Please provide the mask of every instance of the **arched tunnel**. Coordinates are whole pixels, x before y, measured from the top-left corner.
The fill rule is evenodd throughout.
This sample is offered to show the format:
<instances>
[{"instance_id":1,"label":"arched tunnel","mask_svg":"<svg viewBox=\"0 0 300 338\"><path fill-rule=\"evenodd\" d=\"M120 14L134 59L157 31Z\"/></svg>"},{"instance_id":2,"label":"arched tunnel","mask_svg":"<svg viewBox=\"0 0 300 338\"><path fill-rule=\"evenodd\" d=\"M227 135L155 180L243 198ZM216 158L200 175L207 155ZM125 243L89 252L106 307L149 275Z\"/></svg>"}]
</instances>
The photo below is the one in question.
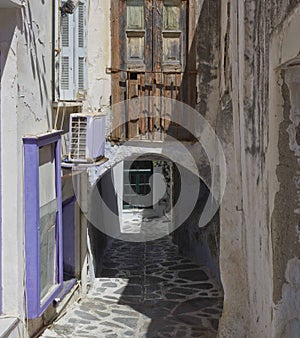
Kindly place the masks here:
<instances>
[{"instance_id":1,"label":"arched tunnel","mask_svg":"<svg viewBox=\"0 0 300 338\"><path fill-rule=\"evenodd\" d=\"M223 294L219 270L220 219L218 210L206 226L199 227L199 222L207 203L215 203L211 198L210 191L203 181L182 165L173 163L162 157L150 156L124 160L100 177L90 193L89 230L95 275L95 296L103 297L103 315L109 319L112 331L116 330L125 336L136 334L141 337L216 337L223 304ZM197 190L193 198L183 196L188 201L182 202L183 185L187 185L185 194L192 195L191 190ZM127 329L118 327L123 320Z\"/></svg>"}]
</instances>

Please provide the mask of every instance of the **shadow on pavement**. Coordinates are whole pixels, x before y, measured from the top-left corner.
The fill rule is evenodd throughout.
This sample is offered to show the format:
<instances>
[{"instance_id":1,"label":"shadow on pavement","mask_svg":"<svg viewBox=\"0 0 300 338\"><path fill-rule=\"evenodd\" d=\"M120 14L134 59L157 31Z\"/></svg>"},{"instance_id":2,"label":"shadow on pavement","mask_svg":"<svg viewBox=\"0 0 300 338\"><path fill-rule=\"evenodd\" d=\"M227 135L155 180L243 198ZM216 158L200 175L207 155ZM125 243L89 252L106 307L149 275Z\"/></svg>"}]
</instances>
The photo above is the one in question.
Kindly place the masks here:
<instances>
[{"instance_id":1,"label":"shadow on pavement","mask_svg":"<svg viewBox=\"0 0 300 338\"><path fill-rule=\"evenodd\" d=\"M189 259L177 254L177 247L170 241L172 237L168 236L151 242L139 243L131 243L115 240L104 256L101 278L120 278L127 281L126 285L114 291L114 295L119 297L118 304L128 306L143 315L138 328L136 328L139 337L203 337L207 338L216 337L219 319L222 311L223 294L219 284L211 277L207 268L198 266Z\"/></svg>"}]
</instances>

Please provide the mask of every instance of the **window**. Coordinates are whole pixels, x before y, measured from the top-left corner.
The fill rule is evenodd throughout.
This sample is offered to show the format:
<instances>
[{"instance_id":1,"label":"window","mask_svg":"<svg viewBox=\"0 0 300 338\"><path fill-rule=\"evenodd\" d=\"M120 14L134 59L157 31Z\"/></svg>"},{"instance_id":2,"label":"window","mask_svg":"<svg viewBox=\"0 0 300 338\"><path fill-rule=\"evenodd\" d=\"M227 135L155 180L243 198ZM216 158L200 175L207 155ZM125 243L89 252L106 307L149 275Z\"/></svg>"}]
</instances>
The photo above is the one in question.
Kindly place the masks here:
<instances>
[{"instance_id":1,"label":"window","mask_svg":"<svg viewBox=\"0 0 300 338\"><path fill-rule=\"evenodd\" d=\"M59 73L58 80L59 78L58 99L61 100L79 100L85 98L86 82L86 36L85 32L86 22L86 0L79 1L74 9L73 13L69 13L59 12L60 20L59 19L60 24L59 63ZM64 0L61 4L61 9L65 2Z\"/></svg>"},{"instance_id":2,"label":"window","mask_svg":"<svg viewBox=\"0 0 300 338\"><path fill-rule=\"evenodd\" d=\"M27 137L23 139L24 145L24 178L25 210L25 237L26 259L26 281L27 311L27 318L37 318L43 313L62 289L63 281L62 233L62 201L61 178L60 132L53 132L34 137Z\"/></svg>"},{"instance_id":3,"label":"window","mask_svg":"<svg viewBox=\"0 0 300 338\"><path fill-rule=\"evenodd\" d=\"M152 161L124 161L124 181L123 204L123 209L148 208L153 208L153 192L151 186L150 179L153 174L153 165Z\"/></svg>"},{"instance_id":4,"label":"window","mask_svg":"<svg viewBox=\"0 0 300 338\"><path fill-rule=\"evenodd\" d=\"M182 34L180 20L180 1L169 0L165 0L163 8L163 64L181 64L181 58L182 48L181 46Z\"/></svg>"},{"instance_id":5,"label":"window","mask_svg":"<svg viewBox=\"0 0 300 338\"><path fill-rule=\"evenodd\" d=\"M145 33L144 5L143 1L139 0L127 0L126 7L127 5L127 16L126 14L127 21L126 25L127 43L127 52L128 62L135 66L144 65Z\"/></svg>"}]
</instances>

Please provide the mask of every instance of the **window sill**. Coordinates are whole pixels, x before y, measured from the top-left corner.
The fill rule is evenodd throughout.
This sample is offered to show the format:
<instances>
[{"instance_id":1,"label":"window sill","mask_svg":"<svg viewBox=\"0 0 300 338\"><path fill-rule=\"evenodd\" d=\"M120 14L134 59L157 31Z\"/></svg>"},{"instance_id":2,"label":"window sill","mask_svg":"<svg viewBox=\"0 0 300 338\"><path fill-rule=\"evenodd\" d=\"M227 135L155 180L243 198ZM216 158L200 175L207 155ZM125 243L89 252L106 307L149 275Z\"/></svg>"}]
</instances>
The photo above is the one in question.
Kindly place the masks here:
<instances>
[{"instance_id":1,"label":"window sill","mask_svg":"<svg viewBox=\"0 0 300 338\"><path fill-rule=\"evenodd\" d=\"M63 162L62 160L61 166L62 168L67 169L80 169L92 167L101 165L108 161L109 159L105 157L102 158L94 162L82 163L84 162ZM74 175L74 172L71 174Z\"/></svg>"},{"instance_id":2,"label":"window sill","mask_svg":"<svg viewBox=\"0 0 300 338\"><path fill-rule=\"evenodd\" d=\"M69 291L72 295L72 289L76 290L77 286L74 288L74 284L75 286L77 282L77 280L78 279L74 278L73 279L66 281L63 282L63 287L61 291L54 300L55 307L56 305L57 307L69 293Z\"/></svg>"},{"instance_id":3,"label":"window sill","mask_svg":"<svg viewBox=\"0 0 300 338\"><path fill-rule=\"evenodd\" d=\"M7 338L17 327L20 322L20 321L18 318L8 317L4 315L2 317L0 314L0 338Z\"/></svg>"}]
</instances>

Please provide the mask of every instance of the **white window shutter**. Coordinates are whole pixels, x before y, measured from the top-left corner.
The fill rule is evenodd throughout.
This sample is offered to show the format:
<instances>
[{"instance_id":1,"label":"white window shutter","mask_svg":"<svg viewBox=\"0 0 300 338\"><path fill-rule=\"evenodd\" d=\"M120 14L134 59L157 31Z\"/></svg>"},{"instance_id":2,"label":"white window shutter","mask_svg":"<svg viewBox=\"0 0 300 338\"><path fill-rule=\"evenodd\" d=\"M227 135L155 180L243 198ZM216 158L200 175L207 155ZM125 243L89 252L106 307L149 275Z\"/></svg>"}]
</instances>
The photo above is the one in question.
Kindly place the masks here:
<instances>
[{"instance_id":1,"label":"white window shutter","mask_svg":"<svg viewBox=\"0 0 300 338\"><path fill-rule=\"evenodd\" d=\"M61 47L60 56L60 100L74 100L74 40L74 36L73 19L74 14L61 16L60 33L60 43Z\"/></svg>"},{"instance_id":2,"label":"white window shutter","mask_svg":"<svg viewBox=\"0 0 300 338\"><path fill-rule=\"evenodd\" d=\"M75 94L75 98L84 98L86 90L86 73L87 75L86 66L86 0L79 0L78 3L75 13L74 12L75 18L75 30L74 53L74 70Z\"/></svg>"}]
</instances>

